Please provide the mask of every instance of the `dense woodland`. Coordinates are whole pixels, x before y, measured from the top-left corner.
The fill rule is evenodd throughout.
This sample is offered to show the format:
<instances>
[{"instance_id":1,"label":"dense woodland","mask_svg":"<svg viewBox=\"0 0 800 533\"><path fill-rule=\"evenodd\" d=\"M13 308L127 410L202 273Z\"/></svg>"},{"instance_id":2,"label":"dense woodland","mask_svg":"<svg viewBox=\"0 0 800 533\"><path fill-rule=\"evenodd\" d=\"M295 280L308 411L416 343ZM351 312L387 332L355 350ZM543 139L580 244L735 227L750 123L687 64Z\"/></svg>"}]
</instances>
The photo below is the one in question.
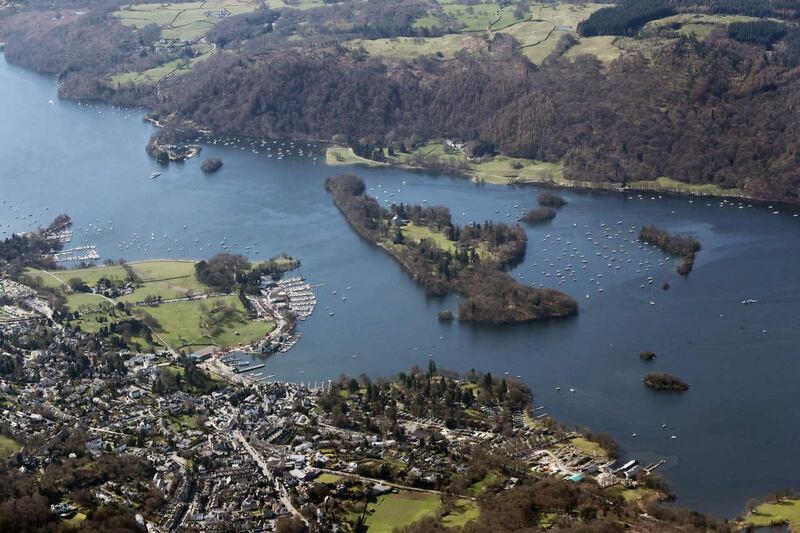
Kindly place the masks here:
<instances>
[{"instance_id":1,"label":"dense woodland","mask_svg":"<svg viewBox=\"0 0 800 533\"><path fill-rule=\"evenodd\" d=\"M549 221L555 218L557 213L556 210L550 207L540 207L540 208L529 210L519 219L522 221L529 224L535 224Z\"/></svg>"},{"instance_id":2,"label":"dense woodland","mask_svg":"<svg viewBox=\"0 0 800 533\"><path fill-rule=\"evenodd\" d=\"M676 11L667 0L624 0L617 5L599 10L594 13L585 21L580 24L578 28L579 33L584 36L611 35L633 35L649 21L673 15Z\"/></svg>"},{"instance_id":3,"label":"dense woodland","mask_svg":"<svg viewBox=\"0 0 800 533\"><path fill-rule=\"evenodd\" d=\"M577 303L565 294L550 289L536 289L518 283L501 269L505 266L522 259L528 242L523 228L488 221L482 224L476 223L463 227L452 224L448 208L398 205L391 206L391 211L381 208L375 199L366 195L364 181L352 175L328 177L324 186L333 196L334 202L357 233L371 242L378 244L399 261L416 282L421 284L429 295L441 296L453 291L463 294L464 298L459 306L459 316L461 320L480 323L503 324L569 316L577 313ZM455 245L453 251L444 249L432 239L424 238L418 242L407 240L401 230L406 220L440 234Z\"/></svg>"},{"instance_id":4,"label":"dense woodland","mask_svg":"<svg viewBox=\"0 0 800 533\"><path fill-rule=\"evenodd\" d=\"M560 532L575 531L586 533L607 533L627 531L681 532L685 531L722 532L733 531L729 526L704 515L657 503L646 505L646 514L634 504L588 483L577 484L553 478L529 480L510 490L489 494L479 500L480 513L477 520L467 524L460 530L464 533L482 533L488 531L495 533L550 531ZM450 530L438 518L427 518L403 529L403 533L444 533ZM551 512L565 517L552 527L542 527Z\"/></svg>"},{"instance_id":5,"label":"dense woodland","mask_svg":"<svg viewBox=\"0 0 800 533\"><path fill-rule=\"evenodd\" d=\"M139 69L162 62L145 44L159 38L157 29L130 30L109 16L113 2L79 18L65 12L55 21L50 11L3 10L0 16L0 36L6 43L7 60L44 72L58 73L63 96L151 106L167 114L174 112L220 134L345 140L352 144L417 147L424 140L443 136L477 142L506 155L549 161L563 161L566 179L624 184L665 176L690 184L712 184L757 198L800 202L800 122L797 118L800 84L800 30L791 22L782 38L779 26L735 26L728 32L713 32L707 39L678 36L649 54L631 54L607 66L586 55L573 60L552 57L541 68L530 64L509 35L497 34L480 49L446 61L434 56L402 60L373 57L339 45L346 38L407 34L408 23L420 9L417 2L392 3L374 0L356 12L350 2L306 11L280 10L280 22L272 31L273 9L228 18L214 30L218 46L236 53L218 54L198 64L189 74L165 80L158 93L151 85L133 85L112 89L104 80L109 73ZM698 0L665 2L669 9L780 17L793 22L799 15L797 0ZM608 9L639 10L659 5L657 0L639 0ZM291 43L284 32L313 28L312 36ZM642 19L615 11L610 20L638 26ZM584 33L604 19L605 8L583 23Z\"/></svg>"}]
</instances>

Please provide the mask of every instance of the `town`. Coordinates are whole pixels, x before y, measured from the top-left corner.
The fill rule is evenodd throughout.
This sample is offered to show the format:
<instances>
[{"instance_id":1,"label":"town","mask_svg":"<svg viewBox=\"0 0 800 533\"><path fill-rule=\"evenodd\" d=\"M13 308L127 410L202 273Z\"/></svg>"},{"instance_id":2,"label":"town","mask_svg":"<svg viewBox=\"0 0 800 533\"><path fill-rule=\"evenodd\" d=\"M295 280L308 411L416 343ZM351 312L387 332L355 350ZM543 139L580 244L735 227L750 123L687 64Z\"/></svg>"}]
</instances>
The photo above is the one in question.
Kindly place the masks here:
<instances>
[{"instance_id":1,"label":"town","mask_svg":"<svg viewBox=\"0 0 800 533\"><path fill-rule=\"evenodd\" d=\"M0 460L7 482L0 491L3 499L27 497L21 519L0 503L0 520L22 520L22 531L53 524L68 530L87 526L155 531L229 530L264 531L429 531L433 528L486 530L499 499L533 491L547 504L535 513L535 526L546 529L602 520L617 522L647 515L648 525L659 528L687 518L658 503L671 495L655 471L665 460L644 464L632 457L620 462L616 443L608 436L568 428L552 419L527 385L512 376L438 369L434 361L390 377L342 377L297 383L275 381L273 373L266 376L267 355L288 350L300 338L292 332L294 322L310 316L316 305L313 287L301 277L287 275L299 263L283 256L255 266L239 256L221 255L196 263L125 263L65 270L53 267L55 243L47 229L3 241L0 286ZM169 311L197 301L204 311L202 327L216 342L193 345L173 331ZM260 325L247 345L243 344L247 323L221 317L238 314L234 305L208 301L237 291L255 314L254 324L272 323L265 338ZM245 347L265 361L241 359ZM99 312L87 299L109 301ZM136 305L148 311L135 315Z\"/></svg>"}]
</instances>

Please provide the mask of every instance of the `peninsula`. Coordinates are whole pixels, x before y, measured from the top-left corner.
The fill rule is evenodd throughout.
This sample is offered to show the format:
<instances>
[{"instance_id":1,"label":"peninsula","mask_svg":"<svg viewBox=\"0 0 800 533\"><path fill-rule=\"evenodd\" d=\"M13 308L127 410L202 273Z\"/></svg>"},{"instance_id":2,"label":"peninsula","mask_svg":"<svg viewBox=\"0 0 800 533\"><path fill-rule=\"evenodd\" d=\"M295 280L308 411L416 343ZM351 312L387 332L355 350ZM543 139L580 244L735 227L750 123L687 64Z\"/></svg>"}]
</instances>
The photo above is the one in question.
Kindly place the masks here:
<instances>
[{"instance_id":1,"label":"peninsula","mask_svg":"<svg viewBox=\"0 0 800 533\"><path fill-rule=\"evenodd\" d=\"M522 227L493 222L475 223L462 227L453 224L448 208L402 205L392 205L389 210L381 208L375 199L366 195L364 182L355 175L340 175L327 178L324 186L333 196L336 205L357 233L385 250L401 264L429 295L442 296L456 291L466 297L459 306L459 319L478 323L505 324L568 317L578 313L577 302L567 295L551 289L538 289L517 283L502 269L523 258L528 240Z\"/></svg>"}]
</instances>

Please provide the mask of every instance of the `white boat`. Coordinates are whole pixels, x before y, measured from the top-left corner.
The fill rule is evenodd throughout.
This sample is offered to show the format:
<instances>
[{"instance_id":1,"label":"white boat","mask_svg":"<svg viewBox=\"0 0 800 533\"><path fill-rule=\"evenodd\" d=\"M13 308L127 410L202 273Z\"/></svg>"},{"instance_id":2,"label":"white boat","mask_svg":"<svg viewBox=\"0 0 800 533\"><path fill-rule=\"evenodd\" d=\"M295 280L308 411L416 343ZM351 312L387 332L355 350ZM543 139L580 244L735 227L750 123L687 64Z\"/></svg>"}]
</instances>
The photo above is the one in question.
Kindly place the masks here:
<instances>
[{"instance_id":1,"label":"white boat","mask_svg":"<svg viewBox=\"0 0 800 533\"><path fill-rule=\"evenodd\" d=\"M149 177L149 179L154 179L159 177L162 173L160 172L153 172Z\"/></svg>"},{"instance_id":2,"label":"white boat","mask_svg":"<svg viewBox=\"0 0 800 533\"><path fill-rule=\"evenodd\" d=\"M748 305L758 303L758 300L754 299L746 299L742 301L743 306L744 305Z\"/></svg>"}]
</instances>

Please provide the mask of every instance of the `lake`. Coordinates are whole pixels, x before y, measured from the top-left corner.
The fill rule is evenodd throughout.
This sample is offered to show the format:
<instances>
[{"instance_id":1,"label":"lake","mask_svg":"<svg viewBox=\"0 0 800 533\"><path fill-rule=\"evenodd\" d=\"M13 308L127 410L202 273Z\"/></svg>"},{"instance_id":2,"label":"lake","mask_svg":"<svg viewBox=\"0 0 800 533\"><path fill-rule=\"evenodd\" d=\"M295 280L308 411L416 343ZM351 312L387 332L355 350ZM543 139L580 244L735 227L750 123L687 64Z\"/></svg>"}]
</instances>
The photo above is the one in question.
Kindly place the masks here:
<instances>
[{"instance_id":1,"label":"lake","mask_svg":"<svg viewBox=\"0 0 800 533\"><path fill-rule=\"evenodd\" d=\"M391 258L354 234L323 189L325 176L344 171L357 173L381 202L447 204L459 224L492 219L509 222L536 205L537 187L478 186L462 178L386 168L326 167L323 146L285 141L216 143L204 146L200 158L162 168L145 154L144 146L153 129L142 121L143 111L58 101L55 81L10 65L0 57L0 239L50 221L58 213L67 212L75 219L73 245L96 244L102 258L206 258L227 249L260 260L284 251L302 260L301 274L318 287L318 310L297 328L303 337L291 352L269 359L265 371L290 381L334 379L343 374L389 375L434 358L439 367L518 375L533 388L536 401L559 421L613 434L629 458L668 460L660 471L679 496L678 504L730 518L743 510L747 498L760 497L775 488L798 485L797 442L800 435L800 408L796 399L800 330L800 220L792 208L742 205L714 200L564 191L568 204L551 224L528 228L529 244L525 261L511 272L522 282L561 289L579 300L580 315L572 320L494 328L436 321L437 311L457 308L459 298L430 299ZM648 223L696 236L703 246L690 277L679 277L663 253L635 242L638 228ZM685 394L657 394L640 383L645 372L670 371L692 384ZM223 169L210 177L200 171L201 159L210 156L223 158ZM659 355L653 363L640 362L638 354L647 349ZM158 179L147 179L155 171L164 171ZM740 304L751 297L757 305Z\"/></svg>"}]
</instances>

